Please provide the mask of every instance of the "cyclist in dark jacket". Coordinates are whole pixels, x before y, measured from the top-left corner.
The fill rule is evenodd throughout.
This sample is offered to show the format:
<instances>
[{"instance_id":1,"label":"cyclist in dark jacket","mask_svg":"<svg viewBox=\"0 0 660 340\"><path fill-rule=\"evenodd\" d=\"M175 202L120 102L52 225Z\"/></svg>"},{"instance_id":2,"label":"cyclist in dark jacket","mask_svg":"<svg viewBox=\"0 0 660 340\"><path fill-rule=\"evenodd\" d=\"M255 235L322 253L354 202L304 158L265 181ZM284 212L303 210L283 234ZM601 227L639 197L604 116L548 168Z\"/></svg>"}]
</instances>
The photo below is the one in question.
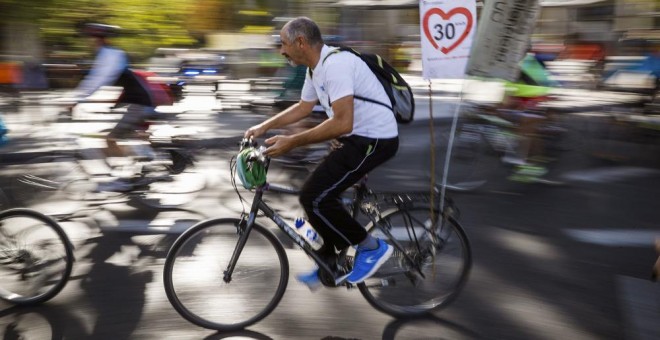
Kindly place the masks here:
<instances>
[{"instance_id":1,"label":"cyclist in dark jacket","mask_svg":"<svg viewBox=\"0 0 660 340\"><path fill-rule=\"evenodd\" d=\"M79 102L88 98L103 86L117 86L123 89L122 93L116 101L116 106L125 108L125 113L107 137L107 156L125 156L128 154L118 146L117 140L129 137L145 127L145 120L158 118L159 114L155 110L157 95L147 80L138 73L130 69L126 52L109 44L109 38L118 34L120 27L94 23L84 25L82 33L90 38L96 50L96 55L93 66L87 75L70 95L75 102Z\"/></svg>"},{"instance_id":2,"label":"cyclist in dark jacket","mask_svg":"<svg viewBox=\"0 0 660 340\"><path fill-rule=\"evenodd\" d=\"M96 56L92 67L88 74L69 96L72 101L78 103L87 99L103 86L117 86L122 88L122 92L116 101L115 108L124 110L124 114L106 137L107 148L104 150L107 157L124 157L131 156L133 152L123 148L117 143L121 140L136 136L147 128L146 120L163 118L155 109L162 97L169 95L162 89L149 83L146 76L139 71L135 71L129 68L129 61L126 52L109 44L109 38L118 35L120 27L95 23L85 24L82 30L83 35L89 37L96 51ZM120 179L103 188L103 191L124 191L132 188L129 182Z\"/></svg>"}]
</instances>

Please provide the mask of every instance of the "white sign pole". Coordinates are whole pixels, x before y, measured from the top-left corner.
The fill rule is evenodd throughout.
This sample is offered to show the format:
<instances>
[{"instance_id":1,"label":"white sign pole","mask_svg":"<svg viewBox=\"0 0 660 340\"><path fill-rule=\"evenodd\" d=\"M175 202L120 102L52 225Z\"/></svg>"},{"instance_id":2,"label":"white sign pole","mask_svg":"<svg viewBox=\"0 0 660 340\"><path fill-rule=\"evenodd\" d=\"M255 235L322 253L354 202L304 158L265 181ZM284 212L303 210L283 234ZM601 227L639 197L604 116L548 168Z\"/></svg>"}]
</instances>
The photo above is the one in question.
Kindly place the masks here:
<instances>
[{"instance_id":1,"label":"white sign pole","mask_svg":"<svg viewBox=\"0 0 660 340\"><path fill-rule=\"evenodd\" d=\"M465 78L465 69L469 60L472 41L476 28L476 0L420 0L420 23L423 77L429 80L429 103L431 150L431 202L434 202L435 184L435 140L433 132L432 93L431 79L436 78L450 79ZM462 99L463 88L459 95L459 104L455 109L447 152L444 167L440 199L440 211L444 211L444 200L452 146ZM431 203L431 217L434 218L433 205Z\"/></svg>"}]
</instances>

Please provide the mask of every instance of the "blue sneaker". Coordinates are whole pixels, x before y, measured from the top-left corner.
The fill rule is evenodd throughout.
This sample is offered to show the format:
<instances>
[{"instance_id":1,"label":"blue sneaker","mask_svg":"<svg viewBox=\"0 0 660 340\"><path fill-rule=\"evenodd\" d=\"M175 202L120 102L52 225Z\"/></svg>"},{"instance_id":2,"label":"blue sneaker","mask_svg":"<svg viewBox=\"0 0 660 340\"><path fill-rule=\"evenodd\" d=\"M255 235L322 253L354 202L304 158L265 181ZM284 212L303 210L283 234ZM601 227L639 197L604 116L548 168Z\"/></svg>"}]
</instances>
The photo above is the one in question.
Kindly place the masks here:
<instances>
[{"instance_id":1,"label":"blue sneaker","mask_svg":"<svg viewBox=\"0 0 660 340\"><path fill-rule=\"evenodd\" d=\"M319 270L320 269L316 268L314 270L308 273L304 273L296 275L296 280L306 285L312 291L314 291L320 288L322 284L319 277Z\"/></svg>"},{"instance_id":2,"label":"blue sneaker","mask_svg":"<svg viewBox=\"0 0 660 340\"><path fill-rule=\"evenodd\" d=\"M389 259L393 252L393 247L379 239L378 242L378 249L358 251L355 260L352 272L348 276L347 281L353 284L361 283L362 282L374 274L379 268L383 264Z\"/></svg>"}]
</instances>

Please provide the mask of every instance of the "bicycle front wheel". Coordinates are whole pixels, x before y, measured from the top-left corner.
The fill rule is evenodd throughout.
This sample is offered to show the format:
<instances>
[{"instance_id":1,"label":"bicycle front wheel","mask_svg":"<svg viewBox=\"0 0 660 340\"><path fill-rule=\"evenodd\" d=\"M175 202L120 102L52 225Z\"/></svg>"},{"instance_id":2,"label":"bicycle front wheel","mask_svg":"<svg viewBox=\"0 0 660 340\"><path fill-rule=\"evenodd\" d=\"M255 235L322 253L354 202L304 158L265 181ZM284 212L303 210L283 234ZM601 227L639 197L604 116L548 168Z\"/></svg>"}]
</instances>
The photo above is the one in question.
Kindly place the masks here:
<instances>
[{"instance_id":1,"label":"bicycle front wheel","mask_svg":"<svg viewBox=\"0 0 660 340\"><path fill-rule=\"evenodd\" d=\"M215 219L198 223L185 232L175 241L166 258L164 272L164 280L167 297L179 314L192 323L205 328L223 331L238 330L257 322L274 310L284 294L288 281L289 270L288 261L283 247L275 235L262 226L255 224L252 229L241 252L229 282L225 282L224 275L236 247L244 233L239 219Z\"/></svg>"},{"instance_id":2,"label":"bicycle front wheel","mask_svg":"<svg viewBox=\"0 0 660 340\"><path fill-rule=\"evenodd\" d=\"M57 295L66 284L71 273L74 260L73 247L59 224L52 219L36 211L28 209L11 209L0 212L0 298L14 304L21 305L35 305L46 301Z\"/></svg>"},{"instance_id":3,"label":"bicycle front wheel","mask_svg":"<svg viewBox=\"0 0 660 340\"><path fill-rule=\"evenodd\" d=\"M472 263L470 246L467 236L461 226L453 218L443 219L439 218L431 219L429 208L418 207L404 210L396 208L384 212L377 226L371 225L367 227L371 235L388 241L388 237L382 230L388 230L396 241L401 245L402 249L395 248L393 255L379 270L375 275L358 285L359 290L369 303L378 310L397 317L418 316L446 306L459 294L467 280Z\"/></svg>"}]
</instances>

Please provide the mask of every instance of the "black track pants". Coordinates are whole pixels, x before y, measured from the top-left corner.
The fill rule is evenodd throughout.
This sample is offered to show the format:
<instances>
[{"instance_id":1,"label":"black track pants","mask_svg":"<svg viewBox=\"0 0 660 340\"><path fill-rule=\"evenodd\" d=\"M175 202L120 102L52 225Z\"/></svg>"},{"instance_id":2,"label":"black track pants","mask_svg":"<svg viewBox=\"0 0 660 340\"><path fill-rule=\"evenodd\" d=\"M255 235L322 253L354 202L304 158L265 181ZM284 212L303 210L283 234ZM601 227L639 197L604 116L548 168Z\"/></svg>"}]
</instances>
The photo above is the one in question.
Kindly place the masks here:
<instances>
[{"instance_id":1,"label":"black track pants","mask_svg":"<svg viewBox=\"0 0 660 340\"><path fill-rule=\"evenodd\" d=\"M309 177L303 186L299 200L304 209L311 224L323 237L325 254L331 250L333 245L339 250L359 243L365 239L367 235L366 230L356 221L352 217L341 203L340 194L358 181L369 172L394 156L398 149L398 137L389 139L375 139L358 136L350 136L338 139L344 146L331 152Z\"/></svg>"}]
</instances>

